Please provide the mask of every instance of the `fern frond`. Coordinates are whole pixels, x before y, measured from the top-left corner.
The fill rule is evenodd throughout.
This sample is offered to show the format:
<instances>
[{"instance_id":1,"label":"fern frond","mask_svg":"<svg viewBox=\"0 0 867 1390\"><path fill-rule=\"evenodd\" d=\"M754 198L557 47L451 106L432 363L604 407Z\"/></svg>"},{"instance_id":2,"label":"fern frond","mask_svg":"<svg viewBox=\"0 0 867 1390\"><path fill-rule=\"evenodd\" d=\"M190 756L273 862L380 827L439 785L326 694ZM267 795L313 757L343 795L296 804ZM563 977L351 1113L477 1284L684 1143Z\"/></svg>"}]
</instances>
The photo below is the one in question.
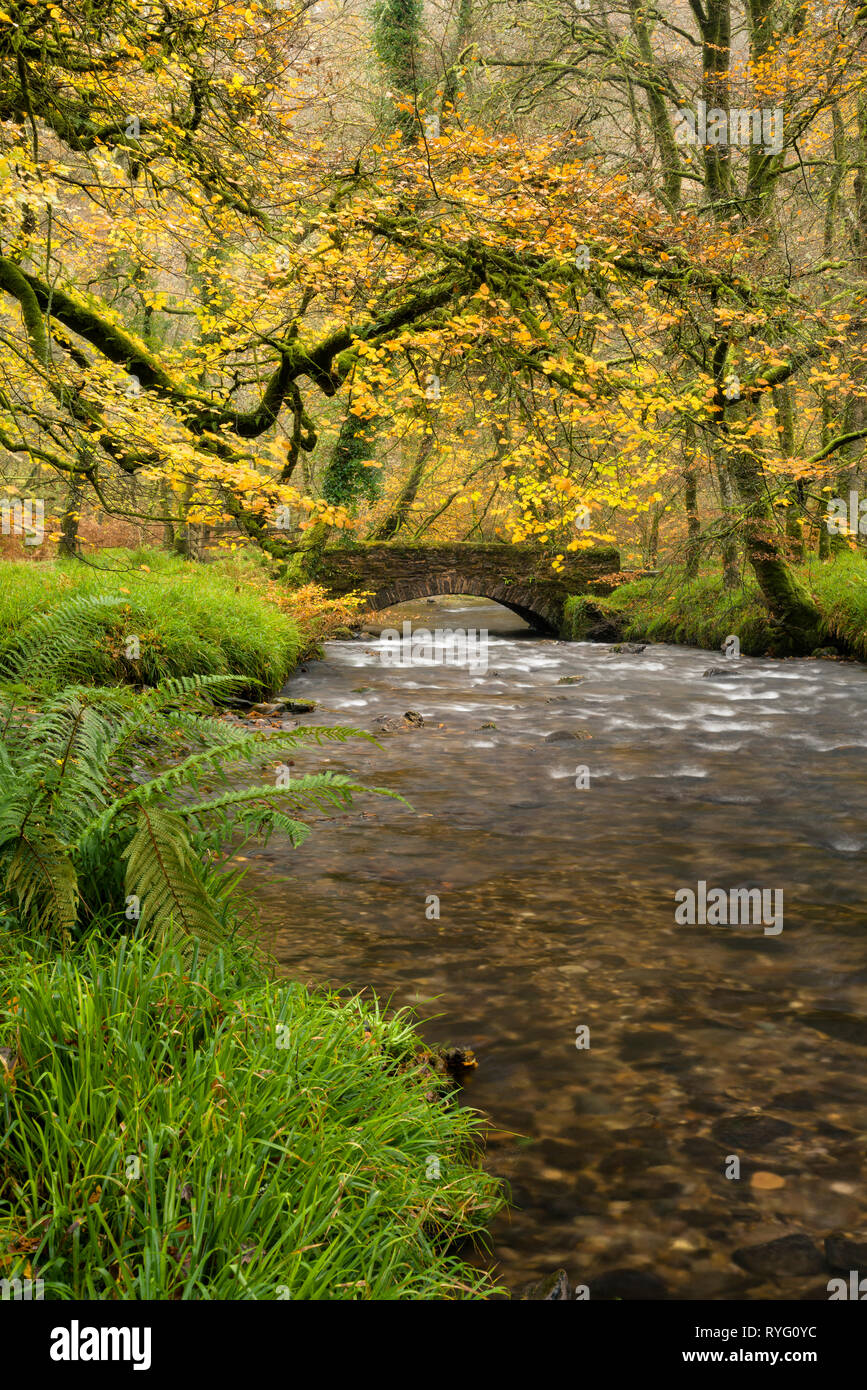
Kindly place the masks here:
<instances>
[{"instance_id":1,"label":"fern frond","mask_svg":"<svg viewBox=\"0 0 867 1390\"><path fill-rule=\"evenodd\" d=\"M172 703L186 702L191 697L198 694L221 689L229 690L261 683L250 676L212 674L210 675L195 675L165 679L150 690L144 692L142 698L150 709L161 709Z\"/></svg>"},{"instance_id":2,"label":"fern frond","mask_svg":"<svg viewBox=\"0 0 867 1390\"><path fill-rule=\"evenodd\" d=\"M291 784L276 787L265 784L231 791L212 800L176 807L177 815L205 826L213 817L217 816L218 832L200 831L196 841L214 848L231 833L240 830L265 842L277 831L286 834L296 848L310 832L306 823L284 813L283 806L300 809L314 807L318 809L351 805L353 794L379 790L362 786L341 774L325 773L294 779Z\"/></svg>"},{"instance_id":3,"label":"fern frond","mask_svg":"<svg viewBox=\"0 0 867 1390\"><path fill-rule=\"evenodd\" d=\"M28 618L17 641L0 659L0 675L6 679L31 683L43 683L52 679L67 683L76 672L86 675L93 670L93 643L98 630L105 629L108 618L117 615L124 600L119 596L95 595L79 595L65 601L47 611Z\"/></svg>"},{"instance_id":4,"label":"fern frond","mask_svg":"<svg viewBox=\"0 0 867 1390\"><path fill-rule=\"evenodd\" d=\"M111 739L123 717L123 709L116 706L98 707L103 702L89 700L92 692L86 691L83 697L65 695L52 701L29 731L17 764L21 775L41 785L55 831L64 839L74 841L96 808L105 808L112 800L108 774L111 757Z\"/></svg>"},{"instance_id":5,"label":"fern frond","mask_svg":"<svg viewBox=\"0 0 867 1390\"><path fill-rule=\"evenodd\" d=\"M53 932L64 940L75 926L78 911L79 893L77 874L68 848L46 826L30 822L3 856L6 868L4 890L14 900L19 916L39 930Z\"/></svg>"},{"instance_id":6,"label":"fern frond","mask_svg":"<svg viewBox=\"0 0 867 1390\"><path fill-rule=\"evenodd\" d=\"M299 777L282 787L265 784L232 791L208 801L178 806L176 813L183 817L196 816L225 811L254 802L265 804L274 801L286 801L320 807L351 804L353 793L361 793L371 790L341 774L327 772Z\"/></svg>"},{"instance_id":7,"label":"fern frond","mask_svg":"<svg viewBox=\"0 0 867 1390\"><path fill-rule=\"evenodd\" d=\"M175 938L180 934L208 945L216 944L221 936L221 925L213 909L203 880L200 862L189 840L183 820L177 814L152 806L145 806L140 809L135 833L123 854L126 864L126 894L139 898L141 927L154 933L164 932Z\"/></svg>"},{"instance_id":8,"label":"fern frond","mask_svg":"<svg viewBox=\"0 0 867 1390\"><path fill-rule=\"evenodd\" d=\"M174 734L180 731L188 735L190 741L199 744L230 746L240 745L250 738L250 731L239 726L229 723L217 716L193 711L179 710L149 715L149 724L155 733Z\"/></svg>"},{"instance_id":9,"label":"fern frond","mask_svg":"<svg viewBox=\"0 0 867 1390\"><path fill-rule=\"evenodd\" d=\"M144 784L132 789L84 827L84 833L104 833L113 817L121 811L135 805L148 804L180 787L194 785L200 777L217 773L225 776L230 769L238 769L243 763L253 767L271 761L284 750L296 747L299 741L299 730L285 733L252 733L241 739L191 755ZM321 735L317 742L333 734L340 736L336 741L345 741L354 731L324 729L305 730L312 735ZM365 737L360 731L357 736Z\"/></svg>"}]
</instances>

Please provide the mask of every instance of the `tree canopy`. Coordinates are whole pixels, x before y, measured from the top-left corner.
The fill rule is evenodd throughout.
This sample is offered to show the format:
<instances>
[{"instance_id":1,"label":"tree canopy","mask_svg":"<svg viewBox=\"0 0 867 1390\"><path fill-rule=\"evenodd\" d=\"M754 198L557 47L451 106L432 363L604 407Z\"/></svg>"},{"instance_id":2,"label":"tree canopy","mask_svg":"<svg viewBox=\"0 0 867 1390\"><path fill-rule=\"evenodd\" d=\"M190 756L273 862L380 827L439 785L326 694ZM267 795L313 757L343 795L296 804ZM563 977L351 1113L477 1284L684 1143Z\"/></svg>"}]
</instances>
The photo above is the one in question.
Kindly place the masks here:
<instances>
[{"instance_id":1,"label":"tree canopy","mask_svg":"<svg viewBox=\"0 0 867 1390\"><path fill-rule=\"evenodd\" d=\"M556 568L567 551L612 537L622 517L670 527L692 565L701 547L742 547L783 627L810 629L811 606L786 564L798 546L829 544L822 522L827 496L854 475L867 429L863 276L867 267L867 108L864 16L852 5L693 0L686 6L551 0L428 7L392 0L375 7L258 0L233 6L192 0L152 5L22 1L0 10L0 289L0 439L8 477L56 475L66 488L65 538L74 546L75 516L84 504L175 525L226 521L275 555L289 556L329 529L371 536L501 535L546 545Z\"/></svg>"}]
</instances>

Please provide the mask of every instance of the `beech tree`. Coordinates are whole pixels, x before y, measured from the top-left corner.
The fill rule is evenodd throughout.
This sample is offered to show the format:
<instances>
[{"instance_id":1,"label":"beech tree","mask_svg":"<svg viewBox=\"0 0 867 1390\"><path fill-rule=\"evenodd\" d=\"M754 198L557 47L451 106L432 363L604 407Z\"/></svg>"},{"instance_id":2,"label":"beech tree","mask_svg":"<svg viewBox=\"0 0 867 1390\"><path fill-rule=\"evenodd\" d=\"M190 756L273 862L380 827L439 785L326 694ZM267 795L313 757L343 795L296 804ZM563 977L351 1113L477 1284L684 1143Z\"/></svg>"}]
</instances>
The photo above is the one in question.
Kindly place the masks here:
<instances>
[{"instance_id":1,"label":"beech tree","mask_svg":"<svg viewBox=\"0 0 867 1390\"><path fill-rule=\"evenodd\" d=\"M226 519L275 556L290 558L334 528L351 528L356 501L385 494L371 534L425 536L458 504L475 535L496 520L511 538L547 545L556 569L567 551L607 538L612 515L649 515L648 545L657 546L660 519L685 486L694 555L699 544L696 474L699 442L730 492L733 518L784 642L799 650L814 642L818 614L787 563L786 508L805 505L867 429L845 413L863 396L865 346L855 306L862 288L825 234L829 260L810 264L811 236L785 226L782 200L815 161L833 193L836 218L863 196L841 173L851 123L863 121L863 57L845 8L806 12L752 7L733 36L730 0L693 8L699 85L690 92L657 37L684 30L636 3L619 13L570 12L556 61L538 53L501 60L556 86L598 62L586 100L600 112L600 138L568 126L541 134L542 97L534 92L521 121L487 111L483 54L464 4L425 48L419 7L383 3L355 56L372 84L367 108L330 62L320 28L302 9L263 2L229 7L186 2L155 6L19 3L0 17L2 149L0 443L12 457L52 470L69 484L63 536L70 549L81 499L176 526ZM632 169L638 151L613 131L607 84L651 141L658 192ZM731 122L746 111L749 144L734 143ZM731 100L736 79L756 97L741 110Z\"/></svg>"}]
</instances>

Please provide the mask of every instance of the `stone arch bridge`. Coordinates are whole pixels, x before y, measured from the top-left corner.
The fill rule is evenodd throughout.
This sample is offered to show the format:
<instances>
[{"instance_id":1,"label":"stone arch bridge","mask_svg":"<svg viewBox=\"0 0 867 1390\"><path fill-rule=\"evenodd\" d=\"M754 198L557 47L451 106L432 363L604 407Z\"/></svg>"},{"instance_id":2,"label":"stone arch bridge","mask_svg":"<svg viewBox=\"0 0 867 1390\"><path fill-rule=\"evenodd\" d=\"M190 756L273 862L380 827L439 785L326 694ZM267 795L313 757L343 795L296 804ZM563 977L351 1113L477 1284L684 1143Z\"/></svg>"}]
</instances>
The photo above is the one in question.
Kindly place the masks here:
<instances>
[{"instance_id":1,"label":"stone arch bridge","mask_svg":"<svg viewBox=\"0 0 867 1390\"><path fill-rule=\"evenodd\" d=\"M444 594L469 594L495 600L538 629L559 635L562 630L565 600L571 595L610 592L611 585L602 583L603 577L620 571L620 554L615 547L599 547L564 554L564 569L556 573L551 566L551 553L536 547L497 543L465 543L413 546L388 543L326 548L311 568L310 577L336 597L360 590L371 594L369 608L378 610L409 600Z\"/></svg>"}]
</instances>

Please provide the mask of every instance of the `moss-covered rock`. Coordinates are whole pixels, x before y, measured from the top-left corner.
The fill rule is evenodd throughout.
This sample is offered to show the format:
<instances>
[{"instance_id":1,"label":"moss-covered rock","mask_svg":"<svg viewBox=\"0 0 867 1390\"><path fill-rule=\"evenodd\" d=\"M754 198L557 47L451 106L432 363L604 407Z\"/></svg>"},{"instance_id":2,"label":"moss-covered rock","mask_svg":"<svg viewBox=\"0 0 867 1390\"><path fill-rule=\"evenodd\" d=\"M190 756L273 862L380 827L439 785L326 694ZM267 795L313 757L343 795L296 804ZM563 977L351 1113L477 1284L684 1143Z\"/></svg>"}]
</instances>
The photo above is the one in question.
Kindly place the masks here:
<instances>
[{"instance_id":1,"label":"moss-covered rock","mask_svg":"<svg viewBox=\"0 0 867 1390\"><path fill-rule=\"evenodd\" d=\"M597 598L592 599L585 595L579 595L568 598L564 610L564 622L562 635L572 641L599 641L606 642L619 640L623 634L623 617L608 600Z\"/></svg>"}]
</instances>

